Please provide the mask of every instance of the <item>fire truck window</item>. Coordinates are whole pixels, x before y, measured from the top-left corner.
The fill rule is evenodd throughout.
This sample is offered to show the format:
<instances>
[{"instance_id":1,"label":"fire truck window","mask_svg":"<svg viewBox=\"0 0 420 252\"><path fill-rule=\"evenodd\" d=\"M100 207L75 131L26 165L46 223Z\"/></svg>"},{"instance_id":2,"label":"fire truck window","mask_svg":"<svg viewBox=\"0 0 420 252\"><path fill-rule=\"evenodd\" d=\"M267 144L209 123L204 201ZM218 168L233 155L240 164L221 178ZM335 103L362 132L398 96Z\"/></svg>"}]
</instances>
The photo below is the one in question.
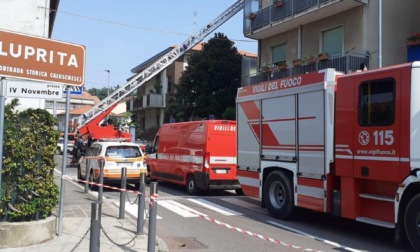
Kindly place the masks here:
<instances>
[{"instance_id":1,"label":"fire truck window","mask_svg":"<svg viewBox=\"0 0 420 252\"><path fill-rule=\"evenodd\" d=\"M392 79L384 79L370 82L366 82L361 84L359 90L359 116L358 120L360 126L382 126L391 125L394 123L395 113L395 81Z\"/></svg>"}]
</instances>

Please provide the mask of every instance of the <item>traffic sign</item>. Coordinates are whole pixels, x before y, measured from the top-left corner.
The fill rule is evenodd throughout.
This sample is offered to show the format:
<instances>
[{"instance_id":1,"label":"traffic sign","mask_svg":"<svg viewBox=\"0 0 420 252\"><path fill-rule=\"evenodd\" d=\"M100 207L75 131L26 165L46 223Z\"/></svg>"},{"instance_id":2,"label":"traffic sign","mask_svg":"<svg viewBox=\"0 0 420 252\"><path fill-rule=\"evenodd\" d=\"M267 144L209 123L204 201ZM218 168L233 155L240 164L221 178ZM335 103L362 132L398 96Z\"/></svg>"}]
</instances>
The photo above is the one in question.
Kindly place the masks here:
<instances>
[{"instance_id":1,"label":"traffic sign","mask_svg":"<svg viewBox=\"0 0 420 252\"><path fill-rule=\"evenodd\" d=\"M70 89L70 94L73 95L81 95L83 92L83 87L71 86ZM63 86L63 94L67 94L66 86Z\"/></svg>"},{"instance_id":2,"label":"traffic sign","mask_svg":"<svg viewBox=\"0 0 420 252\"><path fill-rule=\"evenodd\" d=\"M0 76L39 81L58 83L74 86L82 86L84 82L85 54L85 48L82 46L59 41L6 31L0 29Z\"/></svg>"}]
</instances>

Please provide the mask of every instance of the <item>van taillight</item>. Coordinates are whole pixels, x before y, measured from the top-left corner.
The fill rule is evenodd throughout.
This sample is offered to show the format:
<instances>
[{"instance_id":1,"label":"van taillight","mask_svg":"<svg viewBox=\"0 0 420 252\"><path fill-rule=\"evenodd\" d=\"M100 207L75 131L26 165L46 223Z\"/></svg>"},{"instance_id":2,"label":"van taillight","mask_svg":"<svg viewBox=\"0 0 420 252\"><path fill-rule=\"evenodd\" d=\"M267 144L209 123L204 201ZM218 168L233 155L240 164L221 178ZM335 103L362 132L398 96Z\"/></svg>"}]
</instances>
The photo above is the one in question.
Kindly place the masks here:
<instances>
[{"instance_id":1,"label":"van taillight","mask_svg":"<svg viewBox=\"0 0 420 252\"><path fill-rule=\"evenodd\" d=\"M204 163L204 167L205 169L209 169L210 167L210 153L208 152L206 152L204 156L204 161L203 159Z\"/></svg>"}]
</instances>

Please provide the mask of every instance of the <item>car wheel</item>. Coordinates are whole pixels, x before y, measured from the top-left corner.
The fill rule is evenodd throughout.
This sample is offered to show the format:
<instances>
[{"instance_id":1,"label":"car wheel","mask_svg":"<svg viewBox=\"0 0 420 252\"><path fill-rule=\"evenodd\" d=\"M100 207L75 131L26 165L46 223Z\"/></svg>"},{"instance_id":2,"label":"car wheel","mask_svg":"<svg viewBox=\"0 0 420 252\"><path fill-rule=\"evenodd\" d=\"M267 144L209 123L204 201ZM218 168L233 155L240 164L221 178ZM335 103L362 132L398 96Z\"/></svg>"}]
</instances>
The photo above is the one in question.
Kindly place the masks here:
<instances>
[{"instance_id":1,"label":"car wheel","mask_svg":"<svg viewBox=\"0 0 420 252\"><path fill-rule=\"evenodd\" d=\"M60 148L58 147L56 150L56 154L58 155L62 155L62 152Z\"/></svg>"},{"instance_id":2,"label":"car wheel","mask_svg":"<svg viewBox=\"0 0 420 252\"><path fill-rule=\"evenodd\" d=\"M198 189L196 185L195 178L193 175L188 175L187 180L187 193L190 195L194 195L198 193Z\"/></svg>"},{"instance_id":3,"label":"car wheel","mask_svg":"<svg viewBox=\"0 0 420 252\"><path fill-rule=\"evenodd\" d=\"M98 183L97 180L94 179L93 169L92 171L91 169L89 176L89 189L93 191L94 191L98 190L98 186L97 186L91 183Z\"/></svg>"},{"instance_id":4,"label":"car wheel","mask_svg":"<svg viewBox=\"0 0 420 252\"><path fill-rule=\"evenodd\" d=\"M294 211L294 197L292 188L292 182L285 173L279 171L275 171L269 174L264 184L263 194L265 203L268 210L271 215L276 218L281 219L287 219L291 218Z\"/></svg>"},{"instance_id":5,"label":"car wheel","mask_svg":"<svg viewBox=\"0 0 420 252\"><path fill-rule=\"evenodd\" d=\"M416 251L420 251L420 194L416 194L410 201L407 206L404 217L404 225L407 236L410 243L414 249Z\"/></svg>"}]
</instances>

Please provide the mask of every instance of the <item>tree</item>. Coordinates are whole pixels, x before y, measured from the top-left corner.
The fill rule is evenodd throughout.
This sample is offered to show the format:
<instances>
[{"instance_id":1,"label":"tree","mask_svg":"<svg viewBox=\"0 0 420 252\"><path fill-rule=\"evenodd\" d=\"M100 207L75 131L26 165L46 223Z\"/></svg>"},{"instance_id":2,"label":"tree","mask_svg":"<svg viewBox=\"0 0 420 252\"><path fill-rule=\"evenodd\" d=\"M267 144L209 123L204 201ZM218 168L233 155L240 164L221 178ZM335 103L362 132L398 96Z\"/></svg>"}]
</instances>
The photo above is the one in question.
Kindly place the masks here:
<instances>
[{"instance_id":1,"label":"tree","mask_svg":"<svg viewBox=\"0 0 420 252\"><path fill-rule=\"evenodd\" d=\"M95 96L96 96L101 100L105 99L108 95L108 88L105 87L100 89L94 88L88 89L87 92L92 95ZM110 87L109 92L109 94L112 94L115 90L119 88L119 85L115 86L117 87Z\"/></svg>"},{"instance_id":2,"label":"tree","mask_svg":"<svg viewBox=\"0 0 420 252\"><path fill-rule=\"evenodd\" d=\"M171 100L172 102L167 111L171 115L177 119L188 120L195 116L202 118L208 118L210 114L222 119L226 109L235 107L235 99L238 87L240 87L241 75L241 57L232 41L227 38L223 33L217 33L207 43L203 43L203 50L199 52L193 52L189 59L188 64L179 81L174 95Z\"/></svg>"}]
</instances>

